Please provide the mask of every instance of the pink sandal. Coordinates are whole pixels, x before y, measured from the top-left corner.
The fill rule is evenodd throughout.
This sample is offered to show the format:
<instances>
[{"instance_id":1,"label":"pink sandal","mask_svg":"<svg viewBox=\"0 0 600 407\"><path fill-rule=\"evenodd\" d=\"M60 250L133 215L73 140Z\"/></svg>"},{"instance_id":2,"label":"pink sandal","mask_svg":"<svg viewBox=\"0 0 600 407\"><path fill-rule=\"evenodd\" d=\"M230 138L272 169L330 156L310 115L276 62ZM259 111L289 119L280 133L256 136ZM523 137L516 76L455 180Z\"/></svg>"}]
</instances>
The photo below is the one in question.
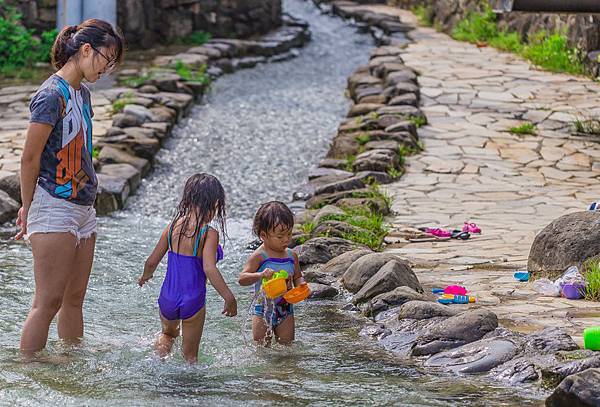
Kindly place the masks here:
<instances>
[{"instance_id":1,"label":"pink sandal","mask_svg":"<svg viewBox=\"0 0 600 407\"><path fill-rule=\"evenodd\" d=\"M420 230L425 232L433 236L443 238L447 238L452 236L452 232L444 229L438 228L419 228Z\"/></svg>"},{"instance_id":2,"label":"pink sandal","mask_svg":"<svg viewBox=\"0 0 600 407\"><path fill-rule=\"evenodd\" d=\"M480 228L474 223L467 222L464 223L464 225L461 231L476 234L481 234L481 228Z\"/></svg>"}]
</instances>

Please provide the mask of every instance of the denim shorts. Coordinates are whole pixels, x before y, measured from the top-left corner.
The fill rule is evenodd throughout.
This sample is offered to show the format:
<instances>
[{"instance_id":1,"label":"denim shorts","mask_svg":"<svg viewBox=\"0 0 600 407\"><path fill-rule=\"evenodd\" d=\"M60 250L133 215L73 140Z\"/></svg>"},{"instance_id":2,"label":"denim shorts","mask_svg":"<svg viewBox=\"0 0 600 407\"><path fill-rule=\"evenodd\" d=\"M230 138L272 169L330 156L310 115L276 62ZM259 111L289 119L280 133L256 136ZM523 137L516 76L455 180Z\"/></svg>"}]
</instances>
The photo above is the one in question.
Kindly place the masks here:
<instances>
[{"instance_id":1,"label":"denim shorts","mask_svg":"<svg viewBox=\"0 0 600 407\"><path fill-rule=\"evenodd\" d=\"M96 233L96 212L93 206L89 206L79 205L63 199L55 198L40 186L36 186L34 196L28 213L27 224L27 239L32 235L36 233L52 233L71 232L76 238L78 244L81 239L85 239L90 237Z\"/></svg>"}]
</instances>

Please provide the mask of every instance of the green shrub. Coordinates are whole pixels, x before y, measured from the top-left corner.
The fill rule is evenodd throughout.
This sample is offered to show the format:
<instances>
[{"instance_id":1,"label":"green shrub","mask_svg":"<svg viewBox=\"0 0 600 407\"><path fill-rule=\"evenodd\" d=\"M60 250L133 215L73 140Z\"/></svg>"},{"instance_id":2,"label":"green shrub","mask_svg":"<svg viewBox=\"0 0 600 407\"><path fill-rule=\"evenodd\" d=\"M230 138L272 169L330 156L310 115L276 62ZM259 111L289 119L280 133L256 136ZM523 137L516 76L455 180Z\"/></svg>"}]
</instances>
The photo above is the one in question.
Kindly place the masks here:
<instances>
[{"instance_id":1,"label":"green shrub","mask_svg":"<svg viewBox=\"0 0 600 407\"><path fill-rule=\"evenodd\" d=\"M421 5L414 7L411 9L412 13L416 16L419 23L420 24L424 26L431 27L433 24L433 20L431 12L427 7Z\"/></svg>"},{"instance_id":2,"label":"green shrub","mask_svg":"<svg viewBox=\"0 0 600 407\"><path fill-rule=\"evenodd\" d=\"M464 20L459 21L453 30L452 35L455 39L462 41L467 41L473 43L484 42L488 42L493 38L498 37L498 28L496 22L496 17L491 9L487 9L483 13L473 12L469 12L467 16Z\"/></svg>"},{"instance_id":3,"label":"green shrub","mask_svg":"<svg viewBox=\"0 0 600 407\"><path fill-rule=\"evenodd\" d=\"M511 127L509 130L510 133L519 134L523 135L524 134L529 134L531 135L536 134L537 129L535 125L529 122L526 122L522 124L517 126Z\"/></svg>"},{"instance_id":4,"label":"green shrub","mask_svg":"<svg viewBox=\"0 0 600 407\"><path fill-rule=\"evenodd\" d=\"M568 39L564 33L555 33L548 35L544 30L534 35L530 36L528 45L524 47L522 55L537 65L547 70L554 72L565 72L573 74L581 74L584 72L583 65L577 51L568 47Z\"/></svg>"},{"instance_id":5,"label":"green shrub","mask_svg":"<svg viewBox=\"0 0 600 407\"><path fill-rule=\"evenodd\" d=\"M584 263L584 276L587 282L585 297L585 300L600 301L600 265L598 259L590 259Z\"/></svg>"},{"instance_id":6,"label":"green shrub","mask_svg":"<svg viewBox=\"0 0 600 407\"><path fill-rule=\"evenodd\" d=\"M177 74L183 79L187 81L199 82L208 85L210 82L210 78L207 73L207 68L206 64L201 65L196 71L189 65L184 63L180 60L177 60L175 64L175 69Z\"/></svg>"},{"instance_id":7,"label":"green shrub","mask_svg":"<svg viewBox=\"0 0 600 407\"><path fill-rule=\"evenodd\" d=\"M344 210L345 214L334 214L323 217L323 221L332 220L345 222L358 228L354 232L344 233L342 237L353 242L367 246L374 250L380 250L385 236L389 232L383 221L383 216L373 212L366 208L349 208Z\"/></svg>"},{"instance_id":8,"label":"green shrub","mask_svg":"<svg viewBox=\"0 0 600 407\"><path fill-rule=\"evenodd\" d=\"M34 35L34 31L23 26L21 22L22 17L15 7L5 5L4 0L0 0L0 74L10 76L17 75L22 77L23 68L32 68L36 62L50 62L50 51L56 35L56 30L44 32L38 37Z\"/></svg>"},{"instance_id":9,"label":"green shrub","mask_svg":"<svg viewBox=\"0 0 600 407\"><path fill-rule=\"evenodd\" d=\"M303 224L302 223L300 227L303 233L306 234L311 234L315 227L315 224L312 222L307 222Z\"/></svg>"},{"instance_id":10,"label":"green shrub","mask_svg":"<svg viewBox=\"0 0 600 407\"><path fill-rule=\"evenodd\" d=\"M211 39L212 35L209 33L202 31L196 31L194 32L188 36L182 39L181 42L187 45L201 45L205 43L209 40Z\"/></svg>"}]
</instances>

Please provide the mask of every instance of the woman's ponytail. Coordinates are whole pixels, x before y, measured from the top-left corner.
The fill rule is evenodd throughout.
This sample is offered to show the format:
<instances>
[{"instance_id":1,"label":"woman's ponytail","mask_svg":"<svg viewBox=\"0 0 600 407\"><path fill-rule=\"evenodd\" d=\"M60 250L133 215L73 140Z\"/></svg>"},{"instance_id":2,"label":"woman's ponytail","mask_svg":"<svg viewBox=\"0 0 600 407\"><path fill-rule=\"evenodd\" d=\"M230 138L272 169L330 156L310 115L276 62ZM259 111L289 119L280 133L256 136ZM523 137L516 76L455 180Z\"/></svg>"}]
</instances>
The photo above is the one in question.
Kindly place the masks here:
<instances>
[{"instance_id":1,"label":"woman's ponytail","mask_svg":"<svg viewBox=\"0 0 600 407\"><path fill-rule=\"evenodd\" d=\"M102 47L113 48L115 52L115 58L117 62L121 62L124 51L124 41L122 33L117 29L115 29L106 21L95 19L89 19L78 25L65 26L57 36L53 45L51 54L53 66L57 69L61 69L69 60L72 57L78 53L80 48L83 44L88 43L97 49Z\"/></svg>"}]
</instances>

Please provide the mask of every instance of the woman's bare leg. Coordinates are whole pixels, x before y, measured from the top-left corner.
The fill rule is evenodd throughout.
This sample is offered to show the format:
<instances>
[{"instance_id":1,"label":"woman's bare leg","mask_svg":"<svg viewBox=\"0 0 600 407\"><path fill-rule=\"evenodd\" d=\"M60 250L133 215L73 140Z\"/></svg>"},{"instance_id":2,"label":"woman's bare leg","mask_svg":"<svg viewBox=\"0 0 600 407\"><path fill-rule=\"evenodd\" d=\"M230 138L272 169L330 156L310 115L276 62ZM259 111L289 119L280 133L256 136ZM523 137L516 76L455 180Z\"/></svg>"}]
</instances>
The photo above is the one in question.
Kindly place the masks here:
<instances>
[{"instance_id":1,"label":"woman's bare leg","mask_svg":"<svg viewBox=\"0 0 600 407\"><path fill-rule=\"evenodd\" d=\"M184 358L191 363L195 363L197 360L198 353L204 325L206 312L206 307L201 308L195 315L182 321L183 346L182 347Z\"/></svg>"},{"instance_id":2,"label":"woman's bare leg","mask_svg":"<svg viewBox=\"0 0 600 407\"><path fill-rule=\"evenodd\" d=\"M86 239L81 239L76 249L72 272L63 296L61 307L58 313L58 337L64 340L75 341L83 336L84 329L82 308L91 272L95 246L96 237L94 233L92 236Z\"/></svg>"},{"instance_id":3,"label":"woman's bare leg","mask_svg":"<svg viewBox=\"0 0 600 407\"><path fill-rule=\"evenodd\" d=\"M72 234L68 233L35 233L30 238L34 261L35 292L31 308L23 327L20 345L21 352L25 354L30 355L44 348L46 345L50 323L60 308L65 290L71 276L76 249L76 239Z\"/></svg>"},{"instance_id":4,"label":"woman's bare leg","mask_svg":"<svg viewBox=\"0 0 600 407\"><path fill-rule=\"evenodd\" d=\"M295 320L293 315L289 315L274 329L277 342L284 345L290 345L294 341L295 337Z\"/></svg>"}]
</instances>

